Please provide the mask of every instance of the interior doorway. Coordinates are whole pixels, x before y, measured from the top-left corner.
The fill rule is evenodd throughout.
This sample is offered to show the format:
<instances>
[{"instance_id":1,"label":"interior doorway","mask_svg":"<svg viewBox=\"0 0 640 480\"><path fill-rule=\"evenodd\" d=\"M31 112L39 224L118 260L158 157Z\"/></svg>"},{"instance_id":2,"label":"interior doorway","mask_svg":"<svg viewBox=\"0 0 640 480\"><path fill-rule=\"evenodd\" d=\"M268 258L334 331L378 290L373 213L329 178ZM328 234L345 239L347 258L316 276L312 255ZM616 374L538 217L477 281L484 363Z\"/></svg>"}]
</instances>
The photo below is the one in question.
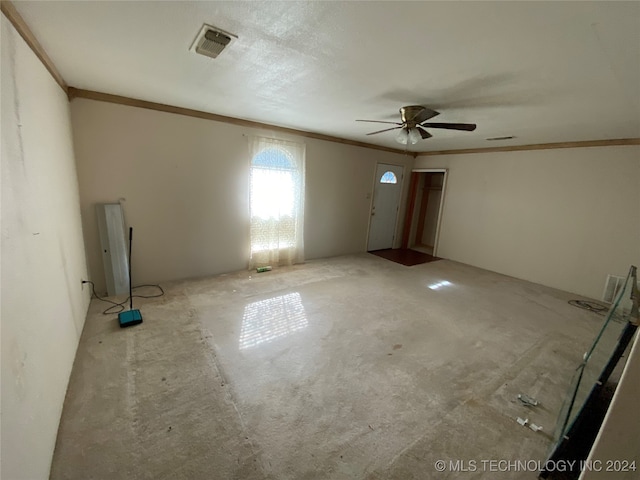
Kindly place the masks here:
<instances>
[{"instance_id":1,"label":"interior doorway","mask_svg":"<svg viewBox=\"0 0 640 480\"><path fill-rule=\"evenodd\" d=\"M395 235L398 214L400 202L400 195L402 188L403 170L403 166L379 163L377 166L374 189L374 195L372 204L367 251L372 251L392 248Z\"/></svg>"},{"instance_id":2,"label":"interior doorway","mask_svg":"<svg viewBox=\"0 0 640 480\"><path fill-rule=\"evenodd\" d=\"M412 171L409 190L409 201L406 214L403 235L402 247L437 256L437 251L447 171L443 169L424 169Z\"/></svg>"}]
</instances>

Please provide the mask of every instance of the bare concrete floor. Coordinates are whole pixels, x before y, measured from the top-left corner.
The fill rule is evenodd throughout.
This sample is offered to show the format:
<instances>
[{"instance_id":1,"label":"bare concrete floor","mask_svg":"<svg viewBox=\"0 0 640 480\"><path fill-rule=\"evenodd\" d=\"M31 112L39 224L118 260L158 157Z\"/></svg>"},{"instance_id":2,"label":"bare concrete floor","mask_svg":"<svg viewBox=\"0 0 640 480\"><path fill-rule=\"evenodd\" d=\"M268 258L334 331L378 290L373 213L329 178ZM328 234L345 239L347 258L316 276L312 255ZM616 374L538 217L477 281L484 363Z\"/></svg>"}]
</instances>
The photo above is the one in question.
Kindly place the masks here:
<instances>
[{"instance_id":1,"label":"bare concrete floor","mask_svg":"<svg viewBox=\"0 0 640 480\"><path fill-rule=\"evenodd\" d=\"M575 367L601 324L602 318L566 304L574 295L445 260L407 267L367 254L323 260L261 274L244 272L164 285L167 294L162 298L138 301L145 323L121 330L114 315L103 316L104 303L93 301L80 343L61 422L51 475L52 479L476 479L535 479L537 472L516 471L496 472L489 460L545 460L556 418ZM533 410L517 403L517 393L532 395L542 403ZM545 429L537 433L516 423L516 416L526 417ZM436 460L445 460L444 472L436 471ZM476 471L451 471L457 467Z\"/></svg>"}]
</instances>

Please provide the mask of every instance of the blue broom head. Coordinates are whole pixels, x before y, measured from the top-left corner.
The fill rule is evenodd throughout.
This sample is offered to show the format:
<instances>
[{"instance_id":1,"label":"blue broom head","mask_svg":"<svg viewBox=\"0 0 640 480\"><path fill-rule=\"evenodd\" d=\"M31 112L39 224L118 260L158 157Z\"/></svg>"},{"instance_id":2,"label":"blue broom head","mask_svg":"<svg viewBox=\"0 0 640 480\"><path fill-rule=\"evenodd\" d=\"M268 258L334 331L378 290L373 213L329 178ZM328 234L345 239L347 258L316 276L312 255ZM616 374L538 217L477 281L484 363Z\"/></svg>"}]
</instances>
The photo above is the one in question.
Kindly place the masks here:
<instances>
[{"instance_id":1,"label":"blue broom head","mask_svg":"<svg viewBox=\"0 0 640 480\"><path fill-rule=\"evenodd\" d=\"M130 326L137 325L143 322L142 316L140 310L136 309L132 309L127 311L119 313L118 316L119 323L122 328Z\"/></svg>"}]
</instances>

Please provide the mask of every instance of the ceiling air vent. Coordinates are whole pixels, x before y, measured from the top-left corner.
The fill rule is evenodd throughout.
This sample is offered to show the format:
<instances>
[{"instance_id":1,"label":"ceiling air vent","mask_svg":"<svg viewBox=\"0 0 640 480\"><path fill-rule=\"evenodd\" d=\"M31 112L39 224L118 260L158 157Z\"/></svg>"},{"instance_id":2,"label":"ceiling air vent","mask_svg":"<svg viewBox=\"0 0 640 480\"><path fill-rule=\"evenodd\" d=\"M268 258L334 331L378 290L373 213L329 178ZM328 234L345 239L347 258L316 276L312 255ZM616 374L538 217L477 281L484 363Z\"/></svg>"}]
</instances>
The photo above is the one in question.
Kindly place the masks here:
<instances>
[{"instance_id":1,"label":"ceiling air vent","mask_svg":"<svg viewBox=\"0 0 640 480\"><path fill-rule=\"evenodd\" d=\"M514 139L516 137L514 136L503 136L501 137L495 137L485 139L488 141L497 141Z\"/></svg>"},{"instance_id":2,"label":"ceiling air vent","mask_svg":"<svg viewBox=\"0 0 640 480\"><path fill-rule=\"evenodd\" d=\"M190 48L190 51L213 58L215 58L229 45L238 37L234 35L212 26L204 24Z\"/></svg>"}]
</instances>

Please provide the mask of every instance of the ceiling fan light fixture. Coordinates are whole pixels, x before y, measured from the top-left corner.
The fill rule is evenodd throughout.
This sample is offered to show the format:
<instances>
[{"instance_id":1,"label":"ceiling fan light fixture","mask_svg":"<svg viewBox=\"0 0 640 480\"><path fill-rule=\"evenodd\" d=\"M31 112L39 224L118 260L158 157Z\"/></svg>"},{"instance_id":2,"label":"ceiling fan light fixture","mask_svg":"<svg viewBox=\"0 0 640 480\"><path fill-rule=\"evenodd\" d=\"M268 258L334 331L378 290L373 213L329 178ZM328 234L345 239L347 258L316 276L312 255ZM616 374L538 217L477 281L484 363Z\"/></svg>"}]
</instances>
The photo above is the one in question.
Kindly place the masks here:
<instances>
[{"instance_id":1,"label":"ceiling fan light fixture","mask_svg":"<svg viewBox=\"0 0 640 480\"><path fill-rule=\"evenodd\" d=\"M414 145L421 139L420 133L416 127L408 128L404 127L406 128L402 128L396 137L396 141L401 144L405 145L409 144Z\"/></svg>"},{"instance_id":2,"label":"ceiling fan light fixture","mask_svg":"<svg viewBox=\"0 0 640 480\"><path fill-rule=\"evenodd\" d=\"M417 144L420 139L422 138L420 133L417 128L413 127L414 128L409 129L408 135L409 141L412 145Z\"/></svg>"},{"instance_id":3,"label":"ceiling fan light fixture","mask_svg":"<svg viewBox=\"0 0 640 480\"><path fill-rule=\"evenodd\" d=\"M398 133L395 138L396 142L400 144L407 145L408 141L408 133L405 128L402 128Z\"/></svg>"}]
</instances>

